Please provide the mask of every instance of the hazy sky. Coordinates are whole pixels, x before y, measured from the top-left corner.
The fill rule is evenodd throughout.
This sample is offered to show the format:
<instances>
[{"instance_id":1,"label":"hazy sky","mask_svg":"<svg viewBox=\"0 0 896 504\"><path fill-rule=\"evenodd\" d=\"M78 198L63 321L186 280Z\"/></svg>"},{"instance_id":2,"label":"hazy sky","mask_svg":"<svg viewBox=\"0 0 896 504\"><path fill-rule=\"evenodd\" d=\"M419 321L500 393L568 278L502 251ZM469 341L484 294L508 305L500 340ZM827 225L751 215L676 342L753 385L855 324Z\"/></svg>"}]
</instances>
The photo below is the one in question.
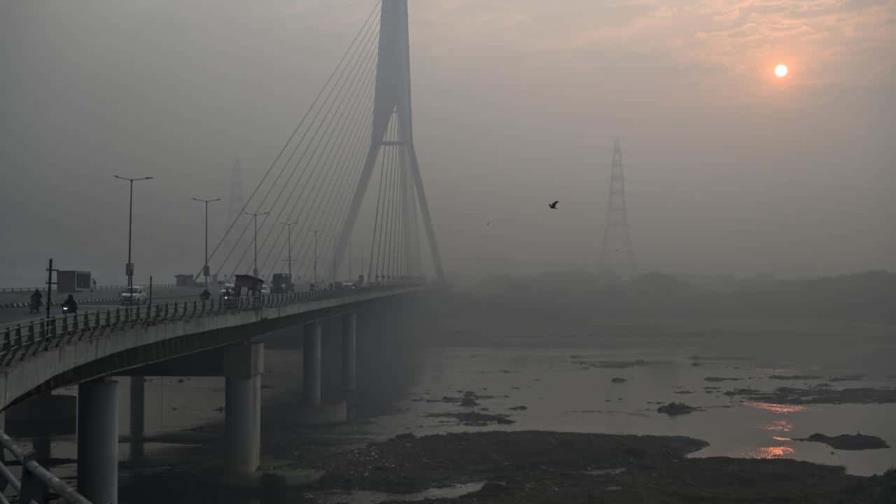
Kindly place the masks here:
<instances>
[{"instance_id":1,"label":"hazy sky","mask_svg":"<svg viewBox=\"0 0 896 504\"><path fill-rule=\"evenodd\" d=\"M700 273L826 274L872 268L896 268L896 1L855 0L785 1L410 0L410 15L416 144L447 269L455 275L594 267L605 218L612 141L621 138L627 167L629 215L638 262L643 270ZM250 188L272 159L372 7L370 0L261 1L0 1L0 284L37 284L48 256L68 267L95 271L101 283L121 282L127 234L126 187L111 175L154 175L158 179L138 187L135 220L138 275L195 271L201 263L201 212L190 196L228 196L233 159L243 158L245 185ZM771 71L776 63L789 64L791 76L777 81ZM221 232L227 204L213 214L213 232ZM559 212L547 212L546 203L561 200Z\"/></svg>"}]
</instances>

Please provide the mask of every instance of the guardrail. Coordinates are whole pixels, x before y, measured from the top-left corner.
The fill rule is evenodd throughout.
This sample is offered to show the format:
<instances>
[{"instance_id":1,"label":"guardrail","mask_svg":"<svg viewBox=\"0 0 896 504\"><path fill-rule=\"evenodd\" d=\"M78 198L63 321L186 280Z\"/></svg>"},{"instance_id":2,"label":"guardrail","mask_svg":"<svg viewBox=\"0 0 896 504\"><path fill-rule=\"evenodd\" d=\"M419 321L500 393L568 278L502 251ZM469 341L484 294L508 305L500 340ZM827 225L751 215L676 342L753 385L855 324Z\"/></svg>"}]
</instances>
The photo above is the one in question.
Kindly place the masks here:
<instances>
[{"instance_id":1,"label":"guardrail","mask_svg":"<svg viewBox=\"0 0 896 504\"><path fill-rule=\"evenodd\" d=\"M0 343L0 366L9 366L17 360L23 360L29 356L87 337L96 332L108 329L119 329L137 326L195 319L242 311L284 306L312 301L352 296L358 293L422 285L416 282L402 282L370 286L357 289L326 289L250 297L244 296L234 300L214 299L126 306L108 310L80 313L14 323L1 329L2 339Z\"/></svg>"},{"instance_id":2,"label":"guardrail","mask_svg":"<svg viewBox=\"0 0 896 504\"><path fill-rule=\"evenodd\" d=\"M0 287L0 294L9 293L30 293L36 290L43 292L47 289L45 284L40 286L26 287ZM99 285L93 288L80 290L79 292L93 292L109 290L118 291L125 289L126 285ZM153 288L165 289L177 287L176 284L170 283L164 284L154 284Z\"/></svg>"},{"instance_id":3,"label":"guardrail","mask_svg":"<svg viewBox=\"0 0 896 504\"><path fill-rule=\"evenodd\" d=\"M0 503L9 504L10 501L6 494L8 489L12 489L15 497L14 501L25 504L46 502L49 491L55 494L64 502L72 504L91 504L91 502L38 463L30 453L25 453L6 433L0 432ZM13 472L6 459L7 452L14 458L9 462L16 462L20 469L18 478Z\"/></svg>"},{"instance_id":4,"label":"guardrail","mask_svg":"<svg viewBox=\"0 0 896 504\"><path fill-rule=\"evenodd\" d=\"M70 316L66 315L16 324L1 329L0 366L8 366L27 357L91 335L106 329L124 329L131 327L192 319L244 311L292 305L307 302L348 297L364 292L385 291L401 288L425 285L420 282L397 282L370 286L357 289L327 289L250 297L242 297L232 301L221 299L198 300L147 305L138 305ZM27 503L45 503L48 492L53 492L66 503L91 504L88 500L35 461L32 455L24 453L6 433L0 432L0 504L9 504L5 491L11 487L19 497L12 502ZM10 452L21 469L18 478L6 463L6 452Z\"/></svg>"},{"instance_id":5,"label":"guardrail","mask_svg":"<svg viewBox=\"0 0 896 504\"><path fill-rule=\"evenodd\" d=\"M120 295L113 295L99 296L97 291L93 293L84 293L91 297L84 297L84 294L77 293L75 299L79 305L102 305L117 304L121 303L121 299ZM0 303L0 309L11 309L30 308L30 300L23 300L14 302ZM189 294L167 295L154 297L154 299L161 300L196 298L196 293ZM61 306L64 300L64 294L59 293L55 299L51 302L51 307ZM45 304L42 304L38 310L40 312L45 309ZM139 304L145 304L150 301L146 299Z\"/></svg>"}]
</instances>

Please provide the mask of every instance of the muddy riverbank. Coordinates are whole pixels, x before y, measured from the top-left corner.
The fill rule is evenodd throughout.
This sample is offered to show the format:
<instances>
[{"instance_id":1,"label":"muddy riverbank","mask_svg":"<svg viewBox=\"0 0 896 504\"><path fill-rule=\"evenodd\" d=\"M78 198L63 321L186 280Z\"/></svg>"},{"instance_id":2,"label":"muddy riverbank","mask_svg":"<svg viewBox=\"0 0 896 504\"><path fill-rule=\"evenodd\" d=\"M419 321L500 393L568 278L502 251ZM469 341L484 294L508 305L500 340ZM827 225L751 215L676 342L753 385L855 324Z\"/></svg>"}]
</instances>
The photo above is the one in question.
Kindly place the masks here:
<instances>
[{"instance_id":1,"label":"muddy riverbank","mask_svg":"<svg viewBox=\"0 0 896 504\"><path fill-rule=\"evenodd\" d=\"M327 473L316 485L320 488L361 488L392 492L401 492L473 482L485 482L480 490L451 499L437 499L426 502L477 503L523 503L564 502L568 503L721 502L765 502L792 503L820 502L889 503L896 502L896 471L870 478L846 475L841 468L787 460L755 460L724 458L688 459L686 455L704 446L705 442L685 437L583 434L521 431L467 433L416 437L407 435L340 454L324 461L318 467Z\"/></svg>"},{"instance_id":2,"label":"muddy riverbank","mask_svg":"<svg viewBox=\"0 0 896 504\"><path fill-rule=\"evenodd\" d=\"M222 479L209 467L207 472L190 474L187 496L191 502L235 502L239 499L270 503L315 503L358 502L350 491L379 495L377 502L400 502L416 492L455 488L469 489L468 493L444 498L430 498L427 503L516 503L648 503L739 502L888 504L896 501L896 471L879 476L866 477L847 475L842 468L789 460L756 460L719 457L686 458L707 443L681 436L643 436L522 431L510 432L491 431L423 436L404 435L354 449L303 456L292 470L263 475L258 486L222 489ZM164 490L177 487L183 496L186 473L159 472L132 485L125 494L135 500L176 502ZM304 484L295 484L299 465L310 475Z\"/></svg>"}]
</instances>

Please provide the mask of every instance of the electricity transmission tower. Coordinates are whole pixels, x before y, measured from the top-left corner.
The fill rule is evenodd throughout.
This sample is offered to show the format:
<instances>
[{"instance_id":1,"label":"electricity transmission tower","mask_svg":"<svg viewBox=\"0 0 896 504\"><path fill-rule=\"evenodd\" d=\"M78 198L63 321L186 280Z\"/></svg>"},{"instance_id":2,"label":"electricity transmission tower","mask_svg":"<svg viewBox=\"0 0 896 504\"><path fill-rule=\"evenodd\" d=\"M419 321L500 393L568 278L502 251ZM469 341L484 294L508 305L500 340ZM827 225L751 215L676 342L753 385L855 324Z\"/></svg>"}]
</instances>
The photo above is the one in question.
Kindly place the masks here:
<instances>
[{"instance_id":1,"label":"electricity transmission tower","mask_svg":"<svg viewBox=\"0 0 896 504\"><path fill-rule=\"evenodd\" d=\"M625 183L623 166L622 151L618 138L614 144L613 158L611 170L610 191L606 228L603 237L600 258L600 267L602 271L615 273L625 278L629 278L634 275L636 270L635 259L628 222L625 194Z\"/></svg>"},{"instance_id":2,"label":"electricity transmission tower","mask_svg":"<svg viewBox=\"0 0 896 504\"><path fill-rule=\"evenodd\" d=\"M416 205L404 204L405 209L418 208L426 234L434 268L438 279L445 279L413 140L412 121L407 0L382 0L371 141L360 178L353 195L347 216L343 222L335 244L331 278L337 278L353 230L356 223L364 196L367 191L372 173L383 146L397 148L404 175L409 179L407 197L415 201ZM397 139L388 139L387 135L393 122L397 120ZM413 237L409 232L407 238Z\"/></svg>"}]
</instances>

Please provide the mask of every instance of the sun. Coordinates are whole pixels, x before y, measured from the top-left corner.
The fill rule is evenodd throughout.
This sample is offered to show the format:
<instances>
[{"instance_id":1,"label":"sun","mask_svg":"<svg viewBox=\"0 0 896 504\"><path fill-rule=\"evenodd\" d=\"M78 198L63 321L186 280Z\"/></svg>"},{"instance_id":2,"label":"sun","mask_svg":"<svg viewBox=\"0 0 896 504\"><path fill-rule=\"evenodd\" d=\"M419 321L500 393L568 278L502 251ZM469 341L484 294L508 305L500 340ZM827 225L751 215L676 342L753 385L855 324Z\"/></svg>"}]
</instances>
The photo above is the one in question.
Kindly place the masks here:
<instances>
[{"instance_id":1,"label":"sun","mask_svg":"<svg viewBox=\"0 0 896 504\"><path fill-rule=\"evenodd\" d=\"M783 64L777 64L774 69L774 73L777 78L783 78L787 76L789 72L787 65Z\"/></svg>"}]
</instances>

